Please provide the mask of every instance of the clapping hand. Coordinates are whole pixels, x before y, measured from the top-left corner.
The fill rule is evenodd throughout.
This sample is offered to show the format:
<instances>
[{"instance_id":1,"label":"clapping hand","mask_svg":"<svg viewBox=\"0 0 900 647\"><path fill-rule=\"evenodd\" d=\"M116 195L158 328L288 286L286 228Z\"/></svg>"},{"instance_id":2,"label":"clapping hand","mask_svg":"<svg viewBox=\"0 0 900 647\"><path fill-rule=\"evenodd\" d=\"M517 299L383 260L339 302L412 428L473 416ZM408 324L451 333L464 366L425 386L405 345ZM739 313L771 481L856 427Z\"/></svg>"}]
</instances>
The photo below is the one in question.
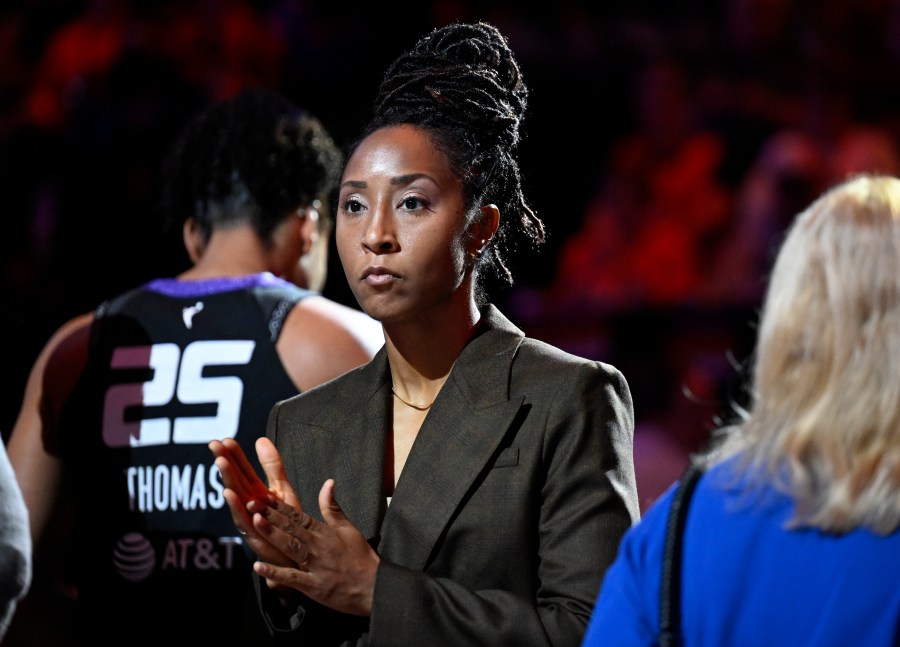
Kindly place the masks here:
<instances>
[{"instance_id":1,"label":"clapping hand","mask_svg":"<svg viewBox=\"0 0 900 647\"><path fill-rule=\"evenodd\" d=\"M302 507L284 472L280 456L272 443L265 438L257 439L256 450L270 485L266 485L255 472L239 444L229 437L221 441L213 441L208 445L215 457L215 464L221 474L225 486L224 495L236 527L258 559L285 566L295 565L292 560L259 535L254 529L250 507L257 509L264 506L274 505L278 501L302 511Z\"/></svg>"},{"instance_id":2,"label":"clapping hand","mask_svg":"<svg viewBox=\"0 0 900 647\"><path fill-rule=\"evenodd\" d=\"M283 590L285 586L298 590L320 603L342 612L365 616L370 615L376 572L380 559L356 527L347 519L336 500L334 481L330 479L325 482L319 494L319 506L324 523L319 522L305 512L286 476L280 455L274 445L266 437L256 441L256 451L268 481L268 487L257 475L237 443L232 439L211 442L210 446L226 487L224 494L236 526L259 559L254 565L254 571L266 579L268 587Z\"/></svg>"}]
</instances>

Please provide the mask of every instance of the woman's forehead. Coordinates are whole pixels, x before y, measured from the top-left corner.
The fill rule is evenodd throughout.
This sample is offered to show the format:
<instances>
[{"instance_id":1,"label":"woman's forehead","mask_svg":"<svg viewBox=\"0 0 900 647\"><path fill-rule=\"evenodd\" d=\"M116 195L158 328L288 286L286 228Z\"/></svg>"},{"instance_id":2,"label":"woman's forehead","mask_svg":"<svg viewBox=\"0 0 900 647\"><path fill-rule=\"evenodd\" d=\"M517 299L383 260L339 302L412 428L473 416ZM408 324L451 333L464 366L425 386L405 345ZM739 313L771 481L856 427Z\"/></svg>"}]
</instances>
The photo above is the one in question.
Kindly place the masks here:
<instances>
[{"instance_id":1,"label":"woman's forehead","mask_svg":"<svg viewBox=\"0 0 900 647\"><path fill-rule=\"evenodd\" d=\"M400 125L382 128L367 136L358 146L348 161L344 174L344 181L358 179L355 175L384 175L390 177L404 175L423 174L442 182L452 175L448 161L443 152L436 148L430 136L425 130L408 125Z\"/></svg>"}]
</instances>

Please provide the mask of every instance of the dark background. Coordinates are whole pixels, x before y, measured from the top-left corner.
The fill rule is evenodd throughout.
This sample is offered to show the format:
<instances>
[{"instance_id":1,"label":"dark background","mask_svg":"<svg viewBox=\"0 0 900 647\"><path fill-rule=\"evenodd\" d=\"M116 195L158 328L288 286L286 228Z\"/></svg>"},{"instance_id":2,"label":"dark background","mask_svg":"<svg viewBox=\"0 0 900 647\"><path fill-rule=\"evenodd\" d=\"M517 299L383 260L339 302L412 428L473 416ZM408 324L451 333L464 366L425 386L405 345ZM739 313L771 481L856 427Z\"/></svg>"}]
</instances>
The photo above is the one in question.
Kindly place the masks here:
<instances>
[{"instance_id":1,"label":"dark background","mask_svg":"<svg viewBox=\"0 0 900 647\"><path fill-rule=\"evenodd\" d=\"M531 91L520 156L526 195L551 232L543 252L515 263L516 287L494 290L494 300L528 333L577 353L617 364L632 384L640 436L658 439L677 456L696 449L727 413L729 401L738 401L765 279L765 263L790 217L824 186L851 170L900 171L894 163L900 128L900 5L896 0L709 0L540 3L532 9L501 1L369 2L114 0L6 0L0 9L0 184L3 188L0 293L5 385L0 421L4 439L13 425L29 368L48 337L65 320L138 283L188 267L179 232L163 233L157 208L161 156L180 127L199 110L251 83L279 90L317 115L341 144L349 144L366 119L382 73L392 59L429 30L455 20L487 19L507 34ZM326 295L354 306L334 253ZM853 158L842 148L846 133L865 130L866 153ZM777 195L781 215L753 218L763 195ZM800 147L768 145L786 132L803 135ZM750 248L758 253L755 264L734 261Z\"/></svg>"}]
</instances>

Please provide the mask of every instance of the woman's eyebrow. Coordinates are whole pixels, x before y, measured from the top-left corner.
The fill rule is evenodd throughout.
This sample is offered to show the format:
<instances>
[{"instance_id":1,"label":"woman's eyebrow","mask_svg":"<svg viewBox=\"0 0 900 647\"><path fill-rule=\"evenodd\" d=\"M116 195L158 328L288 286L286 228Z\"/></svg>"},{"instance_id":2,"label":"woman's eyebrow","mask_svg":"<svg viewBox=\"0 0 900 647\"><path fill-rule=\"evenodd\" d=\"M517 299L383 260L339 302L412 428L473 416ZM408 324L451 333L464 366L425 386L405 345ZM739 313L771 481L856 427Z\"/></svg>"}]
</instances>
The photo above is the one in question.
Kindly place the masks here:
<instances>
[{"instance_id":1,"label":"woman's eyebrow","mask_svg":"<svg viewBox=\"0 0 900 647\"><path fill-rule=\"evenodd\" d=\"M434 183L436 183L432 177L425 173L412 173L391 178L390 183L391 185L400 186L408 184L418 179L423 178L427 179Z\"/></svg>"}]
</instances>

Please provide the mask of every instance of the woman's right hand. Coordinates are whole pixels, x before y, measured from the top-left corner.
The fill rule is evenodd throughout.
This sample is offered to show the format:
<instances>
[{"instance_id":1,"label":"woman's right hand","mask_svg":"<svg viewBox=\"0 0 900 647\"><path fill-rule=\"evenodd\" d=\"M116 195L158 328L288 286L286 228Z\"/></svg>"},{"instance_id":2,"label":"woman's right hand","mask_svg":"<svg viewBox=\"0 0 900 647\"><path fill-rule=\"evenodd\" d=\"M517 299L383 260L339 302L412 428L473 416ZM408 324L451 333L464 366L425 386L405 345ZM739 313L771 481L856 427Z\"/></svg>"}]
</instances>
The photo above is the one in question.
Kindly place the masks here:
<instances>
[{"instance_id":1,"label":"woman's right hand","mask_svg":"<svg viewBox=\"0 0 900 647\"><path fill-rule=\"evenodd\" d=\"M273 508L279 501L302 512L303 508L285 474L281 457L273 443L264 436L256 440L256 452L268 481L268 485L257 475L240 446L234 439L227 438L220 441L214 440L207 445L215 457L215 464L221 473L225 489L223 494L236 527L246 543L261 561L287 567L297 567L296 561L280 550L254 528L251 510L256 511L262 506Z\"/></svg>"}]
</instances>

